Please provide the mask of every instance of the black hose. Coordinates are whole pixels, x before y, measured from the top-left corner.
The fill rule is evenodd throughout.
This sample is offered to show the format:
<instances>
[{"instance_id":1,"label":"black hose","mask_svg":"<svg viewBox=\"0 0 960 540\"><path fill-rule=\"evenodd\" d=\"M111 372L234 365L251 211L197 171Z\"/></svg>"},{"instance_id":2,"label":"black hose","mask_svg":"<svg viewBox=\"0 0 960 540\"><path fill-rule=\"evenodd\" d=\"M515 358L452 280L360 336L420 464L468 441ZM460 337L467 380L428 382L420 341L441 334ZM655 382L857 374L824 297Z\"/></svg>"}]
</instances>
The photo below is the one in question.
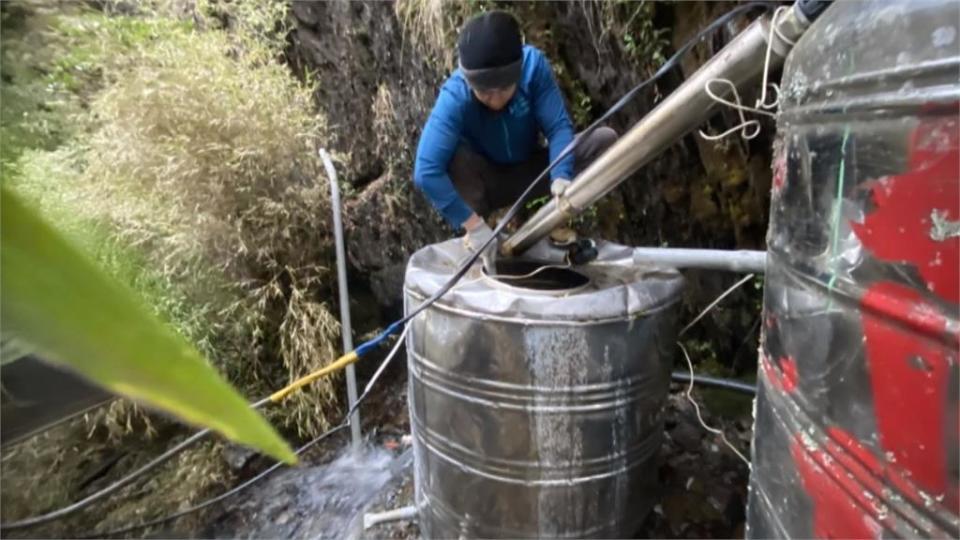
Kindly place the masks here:
<instances>
[{"instance_id":1,"label":"black hose","mask_svg":"<svg viewBox=\"0 0 960 540\"><path fill-rule=\"evenodd\" d=\"M168 461L182 451L192 446L201 440L211 432L208 428L195 433L186 439L166 451L146 464L107 486L74 503L50 512L16 521L0 524L0 530L4 531L23 528L31 527L52 521L64 517L92 504L97 501L116 492L155 468Z\"/></svg>"},{"instance_id":2,"label":"black hose","mask_svg":"<svg viewBox=\"0 0 960 540\"><path fill-rule=\"evenodd\" d=\"M101 531L78 537L83 539L94 538L101 538L126 534L133 531L158 525L195 512L229 498L264 478L285 464L281 462L277 462L257 475L221 494L205 500L197 504L159 518L107 531ZM328 437L348 427L349 423L349 414L346 421L327 431L295 450L294 454L299 455Z\"/></svg>"},{"instance_id":3,"label":"black hose","mask_svg":"<svg viewBox=\"0 0 960 540\"><path fill-rule=\"evenodd\" d=\"M750 395L756 395L756 386L752 384L730 379L721 378L702 375L696 375L694 379L695 384L714 387ZM690 381L690 374L685 371L676 371L671 373L671 378L673 381L687 383Z\"/></svg>"}]
</instances>

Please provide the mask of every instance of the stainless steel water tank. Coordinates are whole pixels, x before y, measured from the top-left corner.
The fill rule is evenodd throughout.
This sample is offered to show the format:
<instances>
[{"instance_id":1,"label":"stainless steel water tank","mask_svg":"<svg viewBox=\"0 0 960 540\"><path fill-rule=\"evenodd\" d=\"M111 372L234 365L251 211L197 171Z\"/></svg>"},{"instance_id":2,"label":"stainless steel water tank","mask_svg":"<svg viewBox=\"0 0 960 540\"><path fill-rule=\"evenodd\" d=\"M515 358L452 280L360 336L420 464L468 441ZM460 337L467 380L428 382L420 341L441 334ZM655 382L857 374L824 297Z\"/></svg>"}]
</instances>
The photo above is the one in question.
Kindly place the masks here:
<instances>
[{"instance_id":1,"label":"stainless steel water tank","mask_svg":"<svg viewBox=\"0 0 960 540\"><path fill-rule=\"evenodd\" d=\"M678 272L633 266L630 249L605 243L595 263L572 270L546 269L524 280L499 280L481 275L478 265L450 292L414 320L407 344L409 375L409 406L414 442L416 499L423 537L621 537L631 535L652 504L656 485L655 457L662 437L662 411L668 387L675 332L675 309L683 281ZM406 274L405 301L408 312L436 292L466 255L459 239L425 247L411 257ZM522 275L536 266L499 270Z\"/></svg>"},{"instance_id":2,"label":"stainless steel water tank","mask_svg":"<svg viewBox=\"0 0 960 540\"><path fill-rule=\"evenodd\" d=\"M748 514L748 538L960 537L958 442L958 345L960 341L960 50L960 5L956 0L879 1L835 2L800 39L787 61L782 86L782 109L775 158L758 393Z\"/></svg>"}]
</instances>

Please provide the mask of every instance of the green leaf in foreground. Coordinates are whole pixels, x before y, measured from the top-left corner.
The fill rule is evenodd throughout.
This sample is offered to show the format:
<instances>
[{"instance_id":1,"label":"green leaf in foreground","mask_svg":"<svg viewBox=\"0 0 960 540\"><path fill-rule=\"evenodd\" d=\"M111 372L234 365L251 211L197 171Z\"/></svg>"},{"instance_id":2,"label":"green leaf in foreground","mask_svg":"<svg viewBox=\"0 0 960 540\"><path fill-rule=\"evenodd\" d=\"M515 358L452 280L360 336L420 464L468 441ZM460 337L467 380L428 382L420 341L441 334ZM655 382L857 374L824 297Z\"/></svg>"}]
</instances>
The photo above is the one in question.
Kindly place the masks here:
<instances>
[{"instance_id":1,"label":"green leaf in foreground","mask_svg":"<svg viewBox=\"0 0 960 540\"><path fill-rule=\"evenodd\" d=\"M192 423L209 427L238 442L251 446L287 463L294 463L297 459L288 446L265 420L183 339L150 313L135 297L133 293L108 277L9 190L0 186L0 311L4 333L30 344L44 357L64 364L108 389L162 409Z\"/></svg>"}]
</instances>

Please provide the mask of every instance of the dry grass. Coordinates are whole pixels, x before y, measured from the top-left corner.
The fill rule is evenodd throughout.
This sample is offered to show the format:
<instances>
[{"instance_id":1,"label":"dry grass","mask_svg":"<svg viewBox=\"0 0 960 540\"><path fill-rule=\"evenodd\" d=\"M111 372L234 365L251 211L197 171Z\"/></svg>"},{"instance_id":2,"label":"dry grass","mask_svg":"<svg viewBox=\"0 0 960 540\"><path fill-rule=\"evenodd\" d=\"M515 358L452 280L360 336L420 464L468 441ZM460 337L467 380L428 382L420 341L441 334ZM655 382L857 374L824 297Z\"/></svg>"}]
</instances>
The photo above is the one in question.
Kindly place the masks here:
<instances>
[{"instance_id":1,"label":"dry grass","mask_svg":"<svg viewBox=\"0 0 960 540\"><path fill-rule=\"evenodd\" d=\"M430 63L448 70L454 69L456 65L456 48L450 45L456 43L457 32L464 19L472 10L465 0L396 0L395 5L395 12L404 30L404 35L419 53L425 55Z\"/></svg>"},{"instance_id":2,"label":"dry grass","mask_svg":"<svg viewBox=\"0 0 960 540\"><path fill-rule=\"evenodd\" d=\"M636 1L582 0L575 2L526 2L506 3L487 0L396 0L395 12L404 30L404 35L418 52L426 57L432 64L448 71L456 67L456 39L461 24L473 14L494 9L506 10L517 17L527 41L547 51L556 70L566 69L557 52L558 39L553 24L560 4L579 12L578 23L586 28L598 58L609 56L614 47L620 49L634 66L650 73L664 61L664 50L669 46L668 29L659 29L654 25L655 3L644 0ZM569 87L568 91L573 95L577 94L576 88ZM560 79L567 78L563 73L557 73Z\"/></svg>"},{"instance_id":3,"label":"dry grass","mask_svg":"<svg viewBox=\"0 0 960 540\"><path fill-rule=\"evenodd\" d=\"M379 84L371 108L375 137L374 144L378 155L384 156L389 171L402 171L410 166L414 159L413 147L405 142L408 138L407 130L408 126L404 125L395 105L395 98L386 84Z\"/></svg>"},{"instance_id":4,"label":"dry grass","mask_svg":"<svg viewBox=\"0 0 960 540\"><path fill-rule=\"evenodd\" d=\"M328 187L315 151L326 136L324 118L313 111L312 88L297 82L278 60L286 6L281 3L196 3L191 16L197 24L171 19L159 6L183 12L183 2L138 4L140 14L76 17L67 25L75 50L83 50L84 71L98 74L86 111L75 120L85 126L82 135L54 152L28 152L20 169L26 172L14 184L73 226L76 237L116 270L201 349L252 400L334 359L340 327L324 302L333 284ZM269 414L274 420L309 436L327 427L326 413L337 400L337 379L322 380ZM125 403L102 412L97 422L118 433L143 428L141 411Z\"/></svg>"},{"instance_id":5,"label":"dry grass","mask_svg":"<svg viewBox=\"0 0 960 540\"><path fill-rule=\"evenodd\" d=\"M329 204L314 151L325 127L312 110L311 89L298 85L281 64L268 61L269 52L249 41L239 44L224 32L189 33L138 51L132 68L105 74L114 81L91 105L100 125L91 138L87 178L111 201L106 214L129 243L146 247L155 263L172 279L206 281L205 275L225 276L229 303L219 311L236 325L227 331L229 356L238 355L227 374L240 383L249 378L252 366L282 359L288 378L302 375L335 356L331 346L339 331L335 321L320 301L329 280ZM295 399L285 419L307 434L326 427L322 410L336 399L331 381L323 381ZM265 365L254 388L266 390L286 380L261 376L271 368Z\"/></svg>"}]
</instances>

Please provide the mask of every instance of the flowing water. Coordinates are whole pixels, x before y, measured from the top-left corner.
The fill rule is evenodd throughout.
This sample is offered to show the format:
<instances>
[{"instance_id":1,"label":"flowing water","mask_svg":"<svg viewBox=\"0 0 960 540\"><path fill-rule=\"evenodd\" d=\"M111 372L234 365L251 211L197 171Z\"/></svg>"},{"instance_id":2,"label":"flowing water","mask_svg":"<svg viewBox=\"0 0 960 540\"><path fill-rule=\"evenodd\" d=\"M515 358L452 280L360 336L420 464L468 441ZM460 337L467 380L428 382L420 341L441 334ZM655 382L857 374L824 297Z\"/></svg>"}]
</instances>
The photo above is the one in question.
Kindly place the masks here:
<instances>
[{"instance_id":1,"label":"flowing water","mask_svg":"<svg viewBox=\"0 0 960 540\"><path fill-rule=\"evenodd\" d=\"M355 452L349 449L344 450L332 461L326 465L285 469L270 475L258 489L253 490L216 521L210 535L219 538L334 538L345 539L362 538L362 514L392 480L396 478L410 465L412 455L409 450L398 456L385 450L367 446Z\"/></svg>"}]
</instances>

